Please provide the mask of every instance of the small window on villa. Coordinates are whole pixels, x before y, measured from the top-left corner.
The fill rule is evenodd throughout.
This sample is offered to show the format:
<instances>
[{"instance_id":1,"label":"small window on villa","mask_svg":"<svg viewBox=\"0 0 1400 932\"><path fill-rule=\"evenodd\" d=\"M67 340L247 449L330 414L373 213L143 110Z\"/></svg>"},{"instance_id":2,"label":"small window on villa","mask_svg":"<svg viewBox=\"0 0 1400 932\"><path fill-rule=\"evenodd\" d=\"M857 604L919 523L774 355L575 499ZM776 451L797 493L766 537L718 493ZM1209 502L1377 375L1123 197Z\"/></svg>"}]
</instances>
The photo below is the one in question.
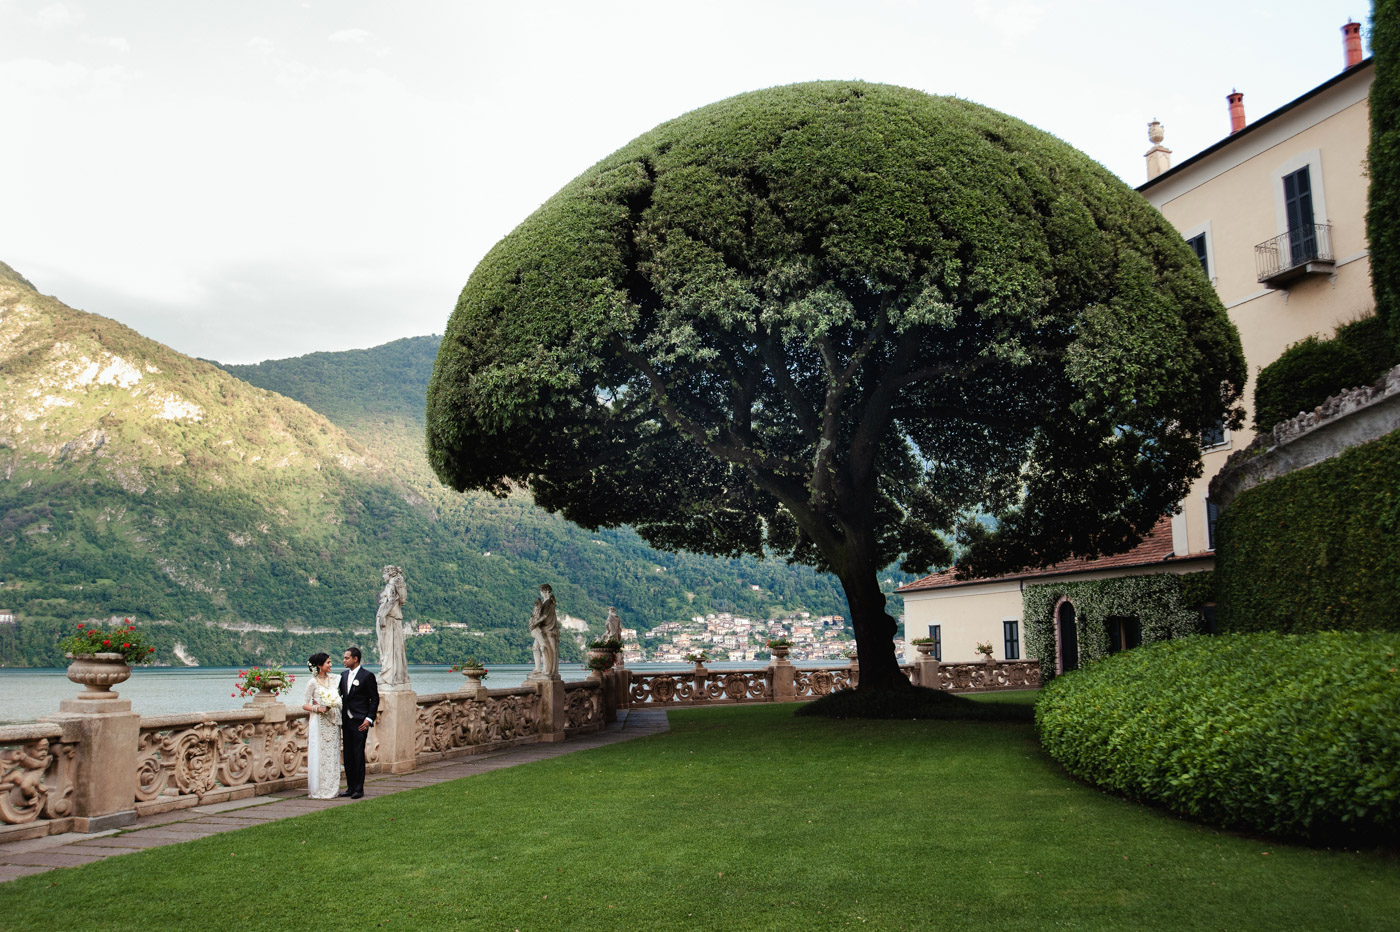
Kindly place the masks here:
<instances>
[{"instance_id":1,"label":"small window on villa","mask_svg":"<svg viewBox=\"0 0 1400 932\"><path fill-rule=\"evenodd\" d=\"M1213 425L1202 431L1200 444L1203 449L1210 449L1228 444L1228 439L1223 419L1218 419Z\"/></svg>"},{"instance_id":2,"label":"small window on villa","mask_svg":"<svg viewBox=\"0 0 1400 932\"><path fill-rule=\"evenodd\" d=\"M1215 539L1217 521L1219 513L1219 505L1207 499L1205 507L1206 512L1207 534L1208 549L1213 550L1216 548Z\"/></svg>"},{"instance_id":3,"label":"small window on villa","mask_svg":"<svg viewBox=\"0 0 1400 932\"><path fill-rule=\"evenodd\" d=\"M1019 660L1019 620L1011 619L1003 621L1004 635L1004 656L1006 660Z\"/></svg>"},{"instance_id":4,"label":"small window on villa","mask_svg":"<svg viewBox=\"0 0 1400 932\"><path fill-rule=\"evenodd\" d=\"M1187 240L1187 244L1193 249L1207 277L1211 275L1207 253L1206 235L1202 233Z\"/></svg>"},{"instance_id":5,"label":"small window on villa","mask_svg":"<svg viewBox=\"0 0 1400 932\"><path fill-rule=\"evenodd\" d=\"M928 637L932 639L933 643L933 655L934 659L941 662L941 625L930 625L928 631Z\"/></svg>"}]
</instances>

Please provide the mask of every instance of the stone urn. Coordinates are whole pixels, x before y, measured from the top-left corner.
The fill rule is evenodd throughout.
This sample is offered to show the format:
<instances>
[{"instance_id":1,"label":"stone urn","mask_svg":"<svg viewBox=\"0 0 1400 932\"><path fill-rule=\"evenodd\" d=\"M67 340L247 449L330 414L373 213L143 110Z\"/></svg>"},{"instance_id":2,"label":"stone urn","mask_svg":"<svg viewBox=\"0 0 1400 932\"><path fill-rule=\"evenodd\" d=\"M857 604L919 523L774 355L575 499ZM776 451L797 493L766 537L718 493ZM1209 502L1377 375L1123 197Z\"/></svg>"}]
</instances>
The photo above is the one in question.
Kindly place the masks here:
<instances>
[{"instance_id":1,"label":"stone urn","mask_svg":"<svg viewBox=\"0 0 1400 932\"><path fill-rule=\"evenodd\" d=\"M268 676L263 678L257 692L253 697L250 703L245 704L245 708L255 705L264 705L278 702L278 694L289 684L285 676Z\"/></svg>"},{"instance_id":2,"label":"stone urn","mask_svg":"<svg viewBox=\"0 0 1400 932\"><path fill-rule=\"evenodd\" d=\"M485 691L482 680L487 674L487 670L483 667L464 667L460 671L466 679L466 683L462 690L469 694L476 694Z\"/></svg>"},{"instance_id":3,"label":"stone urn","mask_svg":"<svg viewBox=\"0 0 1400 932\"><path fill-rule=\"evenodd\" d=\"M69 681L85 686L85 690L77 698L85 700L108 700L118 698L118 694L112 691L112 687L127 680L131 674L131 669L122 653L97 653L80 655L66 654L71 661L66 672Z\"/></svg>"},{"instance_id":4,"label":"stone urn","mask_svg":"<svg viewBox=\"0 0 1400 932\"><path fill-rule=\"evenodd\" d=\"M928 643L918 643L914 645L918 654L925 659L933 659L934 650L936 645L930 642Z\"/></svg>"},{"instance_id":5,"label":"stone urn","mask_svg":"<svg viewBox=\"0 0 1400 932\"><path fill-rule=\"evenodd\" d=\"M789 655L791 648L790 646L773 646L769 648L772 659L776 662L781 662L786 661Z\"/></svg>"},{"instance_id":6,"label":"stone urn","mask_svg":"<svg viewBox=\"0 0 1400 932\"><path fill-rule=\"evenodd\" d=\"M606 648L589 648L588 653L589 669L595 672L602 672L612 668L616 661L616 652Z\"/></svg>"}]
</instances>

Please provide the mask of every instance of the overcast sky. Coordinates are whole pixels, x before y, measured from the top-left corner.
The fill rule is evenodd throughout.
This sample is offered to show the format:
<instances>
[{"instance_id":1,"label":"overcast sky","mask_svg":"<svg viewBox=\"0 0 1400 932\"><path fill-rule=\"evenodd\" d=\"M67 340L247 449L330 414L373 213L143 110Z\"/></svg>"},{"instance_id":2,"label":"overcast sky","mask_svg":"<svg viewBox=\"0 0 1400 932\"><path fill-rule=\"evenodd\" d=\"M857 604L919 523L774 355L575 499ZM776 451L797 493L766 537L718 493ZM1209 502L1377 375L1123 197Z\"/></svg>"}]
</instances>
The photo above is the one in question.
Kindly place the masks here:
<instances>
[{"instance_id":1,"label":"overcast sky","mask_svg":"<svg viewBox=\"0 0 1400 932\"><path fill-rule=\"evenodd\" d=\"M1145 180L1146 122L1156 117L1178 162L1227 135L1227 92L1239 88L1252 121L1341 71L1343 22L1370 22L1364 0L1300 0L1140 3L1033 0L711 0L707 3L617 2L278 0L0 0L0 257L46 292L77 308L111 317L184 353L234 363L375 345L402 337L442 332L462 285L485 252L567 181L655 124L736 93L798 81L857 78L968 98L1019 117L1076 145L1134 186Z\"/></svg>"}]
</instances>

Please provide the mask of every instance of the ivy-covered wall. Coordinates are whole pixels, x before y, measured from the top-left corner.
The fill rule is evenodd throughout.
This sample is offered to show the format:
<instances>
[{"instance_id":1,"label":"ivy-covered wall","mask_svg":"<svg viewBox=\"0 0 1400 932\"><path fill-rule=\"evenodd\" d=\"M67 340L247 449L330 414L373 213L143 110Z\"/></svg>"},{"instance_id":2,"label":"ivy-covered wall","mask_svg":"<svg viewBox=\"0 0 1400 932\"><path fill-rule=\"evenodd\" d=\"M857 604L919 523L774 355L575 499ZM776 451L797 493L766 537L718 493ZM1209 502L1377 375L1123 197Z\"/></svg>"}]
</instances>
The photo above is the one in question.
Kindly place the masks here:
<instances>
[{"instance_id":1,"label":"ivy-covered wall","mask_svg":"<svg viewBox=\"0 0 1400 932\"><path fill-rule=\"evenodd\" d=\"M1329 630L1400 630L1400 430L1376 440L1353 448L1332 459L1266 482L1240 495L1221 516L1217 528L1217 626L1222 631L1275 631L1296 633Z\"/></svg>"},{"instance_id":2,"label":"ivy-covered wall","mask_svg":"<svg viewBox=\"0 0 1400 932\"><path fill-rule=\"evenodd\" d=\"M1026 586L1022 592L1024 635L1028 655L1039 658L1043 681L1055 675L1057 645L1054 636L1054 610L1062 596L1068 598L1075 608L1080 665L1108 656L1110 643L1105 621L1111 617L1134 617L1139 621L1143 644L1199 633L1204 625L1199 606L1209 600L1212 590L1212 572L1199 572L1183 575L1160 573L1086 581L1058 581Z\"/></svg>"}]
</instances>

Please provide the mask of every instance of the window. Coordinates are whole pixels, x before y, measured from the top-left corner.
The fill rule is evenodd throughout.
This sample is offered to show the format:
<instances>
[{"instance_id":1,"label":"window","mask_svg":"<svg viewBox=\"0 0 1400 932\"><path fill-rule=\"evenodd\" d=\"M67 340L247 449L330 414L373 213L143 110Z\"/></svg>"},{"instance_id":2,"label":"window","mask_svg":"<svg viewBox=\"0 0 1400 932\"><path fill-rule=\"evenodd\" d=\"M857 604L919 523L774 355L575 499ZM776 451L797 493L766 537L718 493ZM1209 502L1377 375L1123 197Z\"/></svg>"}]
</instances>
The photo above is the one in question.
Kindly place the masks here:
<instances>
[{"instance_id":1,"label":"window","mask_svg":"<svg viewBox=\"0 0 1400 932\"><path fill-rule=\"evenodd\" d=\"M1141 646L1142 641L1140 625L1137 618L1129 616L1111 616L1106 619L1105 625L1109 641L1109 653L1116 653Z\"/></svg>"},{"instance_id":2,"label":"window","mask_svg":"<svg viewBox=\"0 0 1400 932\"><path fill-rule=\"evenodd\" d=\"M930 625L928 629L928 637L932 639L933 643L933 655L934 659L941 662L941 625Z\"/></svg>"},{"instance_id":3,"label":"window","mask_svg":"<svg viewBox=\"0 0 1400 932\"><path fill-rule=\"evenodd\" d=\"M1004 656L1006 660L1019 660L1019 622L1015 619L1003 620L1004 638Z\"/></svg>"},{"instance_id":4,"label":"window","mask_svg":"<svg viewBox=\"0 0 1400 932\"><path fill-rule=\"evenodd\" d=\"M1284 204L1290 248L1290 257L1293 265L1298 265L1317 257L1317 240L1314 222L1310 168L1306 166L1283 177Z\"/></svg>"},{"instance_id":5,"label":"window","mask_svg":"<svg viewBox=\"0 0 1400 932\"><path fill-rule=\"evenodd\" d=\"M1205 232L1203 232L1187 240L1187 244L1193 249L1207 277L1210 277L1211 273L1209 265Z\"/></svg>"},{"instance_id":6,"label":"window","mask_svg":"<svg viewBox=\"0 0 1400 932\"><path fill-rule=\"evenodd\" d=\"M1205 505L1207 532L1207 544L1209 550L1215 550L1215 540L1216 526L1219 513L1219 506L1207 498Z\"/></svg>"},{"instance_id":7,"label":"window","mask_svg":"<svg viewBox=\"0 0 1400 932\"><path fill-rule=\"evenodd\" d=\"M1202 449L1206 450L1225 445L1229 442L1223 419L1218 419L1216 423L1202 432L1200 443Z\"/></svg>"}]
</instances>

